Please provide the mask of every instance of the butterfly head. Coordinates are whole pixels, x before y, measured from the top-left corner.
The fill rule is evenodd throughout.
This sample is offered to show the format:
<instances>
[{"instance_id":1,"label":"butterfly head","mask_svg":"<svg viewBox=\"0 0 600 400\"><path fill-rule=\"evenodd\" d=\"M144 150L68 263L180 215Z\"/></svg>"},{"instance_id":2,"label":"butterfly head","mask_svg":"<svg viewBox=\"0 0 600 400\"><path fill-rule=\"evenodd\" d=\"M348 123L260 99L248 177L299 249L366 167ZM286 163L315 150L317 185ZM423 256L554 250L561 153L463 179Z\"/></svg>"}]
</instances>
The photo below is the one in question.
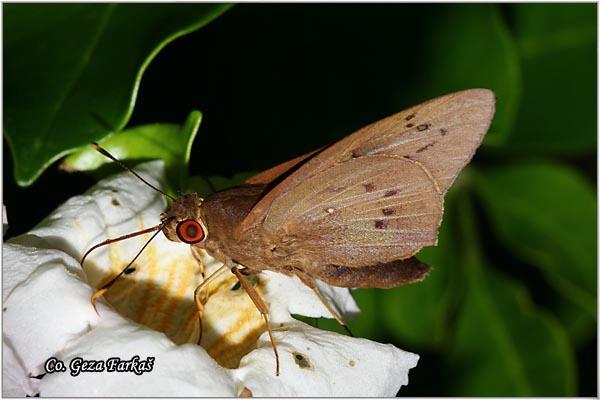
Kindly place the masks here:
<instances>
[{"instance_id":1,"label":"butterfly head","mask_svg":"<svg viewBox=\"0 0 600 400\"><path fill-rule=\"evenodd\" d=\"M188 193L174 200L173 204L161 215L161 221L166 224L162 229L165 235L169 240L177 242L183 242L188 244L197 245L202 243L207 239L208 232L204 223L201 218L202 199L195 193Z\"/></svg>"}]
</instances>

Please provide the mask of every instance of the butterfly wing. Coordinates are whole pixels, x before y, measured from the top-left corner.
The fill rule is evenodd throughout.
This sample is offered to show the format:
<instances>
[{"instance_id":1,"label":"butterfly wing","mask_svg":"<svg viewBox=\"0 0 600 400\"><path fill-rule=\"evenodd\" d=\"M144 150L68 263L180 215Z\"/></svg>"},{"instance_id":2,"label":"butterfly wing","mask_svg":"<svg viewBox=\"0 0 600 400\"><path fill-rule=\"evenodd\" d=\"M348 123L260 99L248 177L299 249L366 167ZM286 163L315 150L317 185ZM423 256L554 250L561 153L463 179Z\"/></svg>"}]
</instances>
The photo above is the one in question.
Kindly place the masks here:
<instances>
[{"instance_id":1,"label":"butterfly wing","mask_svg":"<svg viewBox=\"0 0 600 400\"><path fill-rule=\"evenodd\" d=\"M295 168L300 165L306 160L320 151L323 148L321 148L282 163L276 166L261 172L247 179L246 179L245 183L252 184L268 184L274 181L286 173L290 172Z\"/></svg>"},{"instance_id":2,"label":"butterfly wing","mask_svg":"<svg viewBox=\"0 0 600 400\"><path fill-rule=\"evenodd\" d=\"M303 181L347 160L373 155L388 155L411 159L421 164L433 179L434 184L441 194L445 193L465 165L469 162L488 129L494 113L495 99L493 92L485 89L472 89L436 98L391 116L367 126L326 148L308 160L299 168L284 179L267 193L253 208L240 225L239 230L244 231L263 222L268 214L279 212L272 209L273 203L285 193L290 192Z\"/></svg>"},{"instance_id":3,"label":"butterfly wing","mask_svg":"<svg viewBox=\"0 0 600 400\"><path fill-rule=\"evenodd\" d=\"M436 244L437 230L443 214L443 196L439 193L434 181L422 165L412 160L391 155L370 155L344 161L304 180L291 191L285 193L276 199L262 225L263 229L277 238L276 245L283 254L298 255L317 263L328 263L351 267L368 265L374 261L385 262L409 257L425 246Z\"/></svg>"}]
</instances>

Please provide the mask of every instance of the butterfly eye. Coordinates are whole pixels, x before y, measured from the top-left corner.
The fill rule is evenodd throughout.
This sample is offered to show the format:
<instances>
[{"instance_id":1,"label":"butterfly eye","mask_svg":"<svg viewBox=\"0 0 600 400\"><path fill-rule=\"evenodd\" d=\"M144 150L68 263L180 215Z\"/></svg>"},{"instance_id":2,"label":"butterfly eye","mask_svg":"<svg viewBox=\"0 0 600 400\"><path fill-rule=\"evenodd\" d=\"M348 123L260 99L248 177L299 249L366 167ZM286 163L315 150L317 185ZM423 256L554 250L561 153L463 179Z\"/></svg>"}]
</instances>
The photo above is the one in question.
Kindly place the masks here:
<instances>
[{"instance_id":1,"label":"butterfly eye","mask_svg":"<svg viewBox=\"0 0 600 400\"><path fill-rule=\"evenodd\" d=\"M179 222L176 228L176 232L180 240L184 242L189 244L193 244L197 243L201 241L205 238L205 233L203 228L200 223L193 219L190 219Z\"/></svg>"}]
</instances>

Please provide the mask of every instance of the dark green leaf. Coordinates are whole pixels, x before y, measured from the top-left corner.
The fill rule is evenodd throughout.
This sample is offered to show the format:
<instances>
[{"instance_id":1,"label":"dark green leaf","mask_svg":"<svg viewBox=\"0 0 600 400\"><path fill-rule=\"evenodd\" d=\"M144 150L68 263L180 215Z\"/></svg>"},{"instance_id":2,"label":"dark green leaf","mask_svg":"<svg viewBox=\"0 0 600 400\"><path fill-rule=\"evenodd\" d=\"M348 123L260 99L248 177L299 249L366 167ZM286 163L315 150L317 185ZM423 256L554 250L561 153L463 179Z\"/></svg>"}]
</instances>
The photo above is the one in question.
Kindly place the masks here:
<instances>
[{"instance_id":1,"label":"dark green leaf","mask_svg":"<svg viewBox=\"0 0 600 400\"><path fill-rule=\"evenodd\" d=\"M573 171L560 165L540 162L531 162L511 165L506 167L486 169L477 176L476 185L492 222L492 226L499 238L509 248L526 261L541 268L551 285L571 302L576 304L588 313L589 318L596 318L596 291L597 275L596 268L597 242L596 221L597 217L596 198L593 190L589 184Z\"/></svg>"},{"instance_id":2,"label":"dark green leaf","mask_svg":"<svg viewBox=\"0 0 600 400\"><path fill-rule=\"evenodd\" d=\"M353 320L348 323L354 335L375 340L381 338L383 334L379 328L380 326L378 320L381 316L380 298L378 295L383 291L376 289L357 289L352 291L352 294L360 309L361 313Z\"/></svg>"},{"instance_id":3,"label":"dark green leaf","mask_svg":"<svg viewBox=\"0 0 600 400\"><path fill-rule=\"evenodd\" d=\"M461 253L465 279L467 284L463 305L457 318L453 344L447 358L449 369L454 372L450 390L452 395L467 396L567 396L574 394L575 379L574 356L567 334L551 315L534 307L524 287L506 278L483 261L480 239L476 230L472 200L463 191L457 218L461 233Z\"/></svg>"},{"instance_id":4,"label":"dark green leaf","mask_svg":"<svg viewBox=\"0 0 600 400\"><path fill-rule=\"evenodd\" d=\"M589 309L574 301L570 298L564 297L558 297L552 309L553 313L558 317L562 325L566 330L574 347L578 349L587 344L595 337L597 322L597 315L591 315Z\"/></svg>"},{"instance_id":5,"label":"dark green leaf","mask_svg":"<svg viewBox=\"0 0 600 400\"><path fill-rule=\"evenodd\" d=\"M48 165L76 148L101 139L111 132L118 131L124 127L131 114L142 73L161 48L176 38L202 27L229 7L225 4L112 4L7 4L4 8L4 133L12 152L15 165L15 179L19 185L30 185Z\"/></svg>"},{"instance_id":6,"label":"dark green leaf","mask_svg":"<svg viewBox=\"0 0 600 400\"><path fill-rule=\"evenodd\" d=\"M191 147L201 121L202 116L199 111L193 111L181 126L174 124L153 124L136 127L114 134L99 142L100 145L119 160L135 160L158 159L164 160L167 171L172 184L182 187L189 162ZM97 152L89 146L86 146L67 157L61 164L61 168L71 171L85 171L94 170L104 164L113 162L111 160Z\"/></svg>"},{"instance_id":7,"label":"dark green leaf","mask_svg":"<svg viewBox=\"0 0 600 400\"><path fill-rule=\"evenodd\" d=\"M379 310L379 295L380 291L376 289L358 289L353 291L352 294L361 311L360 314L350 321L345 321L353 334L358 337L381 341L385 336L384 332L378 328L380 325L379 320L382 316ZM324 329L346 335L348 334L345 330L335 319L327 318L294 317L308 323L321 329Z\"/></svg>"},{"instance_id":8,"label":"dark green leaf","mask_svg":"<svg viewBox=\"0 0 600 400\"><path fill-rule=\"evenodd\" d=\"M488 266L471 265L466 276L468 284L463 306L458 319L455 335L455 343L448 357L450 370L454 371L449 395L462 396L573 396L575 382L573 353L567 336L562 327L547 313L535 309L523 287L507 279Z\"/></svg>"},{"instance_id":9,"label":"dark green leaf","mask_svg":"<svg viewBox=\"0 0 600 400\"><path fill-rule=\"evenodd\" d=\"M509 33L501 16L499 5L454 5L432 19L422 22L428 26L428 34L424 46L426 50L422 55L425 59L421 86L423 93L423 98L436 97L446 92L481 87L493 90L497 97L496 112L490 132L486 137L486 142L499 142L507 134L511 127L518 104L520 92L520 74L516 46Z\"/></svg>"},{"instance_id":10,"label":"dark green leaf","mask_svg":"<svg viewBox=\"0 0 600 400\"><path fill-rule=\"evenodd\" d=\"M593 4L518 4L513 7L511 15L514 21L514 28L521 61L523 78L523 94L518 114L517 122L509 140L510 150L563 153L584 152L592 152L596 149L597 75L597 6Z\"/></svg>"}]
</instances>

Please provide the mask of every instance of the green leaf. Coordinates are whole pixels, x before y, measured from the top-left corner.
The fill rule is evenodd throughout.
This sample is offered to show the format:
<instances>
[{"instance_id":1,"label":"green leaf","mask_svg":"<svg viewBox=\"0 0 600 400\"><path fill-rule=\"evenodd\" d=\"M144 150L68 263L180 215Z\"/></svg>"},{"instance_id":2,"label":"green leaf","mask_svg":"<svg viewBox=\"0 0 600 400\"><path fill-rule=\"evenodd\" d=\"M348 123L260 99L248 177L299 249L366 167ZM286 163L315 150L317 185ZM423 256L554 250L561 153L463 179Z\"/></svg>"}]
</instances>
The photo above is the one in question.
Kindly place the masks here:
<instances>
[{"instance_id":1,"label":"green leaf","mask_svg":"<svg viewBox=\"0 0 600 400\"><path fill-rule=\"evenodd\" d=\"M354 335L358 337L369 338L373 340L381 340L382 334L381 330L377 328L380 326L379 319L381 316L380 298L379 294L384 290L374 289L356 289L351 291L353 296L361 311L361 312L354 320L349 321L349 325ZM340 332L344 332L342 328Z\"/></svg>"},{"instance_id":2,"label":"green leaf","mask_svg":"<svg viewBox=\"0 0 600 400\"><path fill-rule=\"evenodd\" d=\"M366 338L377 341L385 340L385 333L379 328L380 324L380 319L382 316L380 312L380 296L381 290L375 289L357 289L352 291L352 295L361 310L360 314L350 321L345 321L355 337ZM314 318L295 316L295 318L316 327L346 335L348 334L345 330L336 320L329 318Z\"/></svg>"},{"instance_id":3,"label":"green leaf","mask_svg":"<svg viewBox=\"0 0 600 400\"><path fill-rule=\"evenodd\" d=\"M448 356L448 368L453 371L449 396L573 396L575 388L575 373L573 352L565 332L552 316L534 307L523 287L507 279L488 266L475 265L471 265L466 275L468 284L463 306L457 322L454 345Z\"/></svg>"},{"instance_id":4,"label":"green leaf","mask_svg":"<svg viewBox=\"0 0 600 400\"><path fill-rule=\"evenodd\" d=\"M516 46L501 16L500 7L492 4L478 5L450 5L445 11L424 22L428 27L424 45L424 69L420 72L423 79L420 86L423 93L420 97L424 99L438 96L443 93L479 87L492 89L497 97L496 112L490 132L486 137L484 144L502 141L511 128L518 105L520 94L520 73Z\"/></svg>"},{"instance_id":5,"label":"green leaf","mask_svg":"<svg viewBox=\"0 0 600 400\"><path fill-rule=\"evenodd\" d=\"M556 303L552 308L553 314L557 316L563 327L565 327L573 345L578 350L592 339L596 334L597 320L597 316L591 316L589 310L574 301L570 298L557 296Z\"/></svg>"},{"instance_id":6,"label":"green leaf","mask_svg":"<svg viewBox=\"0 0 600 400\"><path fill-rule=\"evenodd\" d=\"M476 178L476 187L492 223L492 229L501 241L523 259L541 269L550 284L561 294L586 312L591 323L596 316L596 293L597 274L596 269L597 241L596 222L597 218L596 197L592 188L585 180L572 170L563 166L545 162L528 162L497 168L484 169Z\"/></svg>"},{"instance_id":7,"label":"green leaf","mask_svg":"<svg viewBox=\"0 0 600 400\"><path fill-rule=\"evenodd\" d=\"M203 115L198 111L192 111L182 125L157 123L135 127L110 135L98 143L119 160L131 160L162 159L165 164L170 183L183 187L190 156L191 146L196 135ZM100 154L89 146L85 146L67 157L61 164L61 168L70 171L88 171L98 169L102 164L113 163L110 159Z\"/></svg>"},{"instance_id":8,"label":"green leaf","mask_svg":"<svg viewBox=\"0 0 600 400\"><path fill-rule=\"evenodd\" d=\"M15 165L15 179L20 186L29 185L53 162L77 148L101 139L111 132L119 131L125 126L131 114L142 75L148 64L163 47L176 38L200 28L225 11L229 6L225 4L111 4L7 4L4 8L4 133L12 152Z\"/></svg>"},{"instance_id":9,"label":"green leaf","mask_svg":"<svg viewBox=\"0 0 600 400\"><path fill-rule=\"evenodd\" d=\"M462 307L456 322L453 345L447 354L448 368L452 373L450 393L456 396L572 396L575 389L575 378L574 355L566 333L551 315L534 307L524 287L508 279L485 263L480 250L480 240L475 227L474 213L471 200L463 191L458 218L461 231L462 251L462 262L467 285Z\"/></svg>"},{"instance_id":10,"label":"green leaf","mask_svg":"<svg viewBox=\"0 0 600 400\"><path fill-rule=\"evenodd\" d=\"M597 6L593 4L516 4L512 9L514 32L518 45L523 77L523 94L515 128L507 142L510 150L562 153L591 153L596 149L597 107Z\"/></svg>"}]
</instances>

